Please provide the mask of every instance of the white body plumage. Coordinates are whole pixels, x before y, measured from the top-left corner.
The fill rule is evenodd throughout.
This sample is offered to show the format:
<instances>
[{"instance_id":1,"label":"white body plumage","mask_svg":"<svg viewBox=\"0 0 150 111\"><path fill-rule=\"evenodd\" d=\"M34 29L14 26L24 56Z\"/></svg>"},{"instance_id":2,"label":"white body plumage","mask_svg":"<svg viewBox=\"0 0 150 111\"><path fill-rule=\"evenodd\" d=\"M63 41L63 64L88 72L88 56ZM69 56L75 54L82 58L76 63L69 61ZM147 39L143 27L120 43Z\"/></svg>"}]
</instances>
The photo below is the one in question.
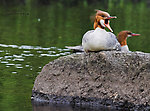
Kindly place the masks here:
<instances>
[{"instance_id":1,"label":"white body plumage","mask_svg":"<svg viewBox=\"0 0 150 111\"><path fill-rule=\"evenodd\" d=\"M105 30L98 27L94 30L92 30L85 33L82 40L82 44L84 51L88 52L89 51L93 51L108 50L120 50L121 47L119 42L117 41L116 37L113 33L109 32L108 32Z\"/></svg>"}]
</instances>

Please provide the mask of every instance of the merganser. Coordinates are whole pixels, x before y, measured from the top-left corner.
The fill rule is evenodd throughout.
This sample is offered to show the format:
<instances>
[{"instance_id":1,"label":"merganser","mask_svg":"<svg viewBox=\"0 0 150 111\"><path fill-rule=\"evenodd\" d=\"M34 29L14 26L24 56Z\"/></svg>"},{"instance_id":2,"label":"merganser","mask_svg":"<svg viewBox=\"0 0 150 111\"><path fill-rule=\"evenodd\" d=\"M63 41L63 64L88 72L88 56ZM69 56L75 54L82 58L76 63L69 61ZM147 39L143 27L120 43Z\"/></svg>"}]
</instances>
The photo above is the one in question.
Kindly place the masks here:
<instances>
[{"instance_id":1,"label":"merganser","mask_svg":"<svg viewBox=\"0 0 150 111\"><path fill-rule=\"evenodd\" d=\"M95 18L94 25L94 29L96 30L91 30L85 33L82 39L82 46L85 52L93 51L108 50L121 50L121 48L120 44L117 40L116 36L112 33L110 33L113 32L113 31L110 26L109 24L109 20L113 18L117 18L115 17L113 17L109 15L109 13L99 10L95 10L97 11ZM105 30L105 27L107 27L111 32L108 32Z\"/></svg>"},{"instance_id":2,"label":"merganser","mask_svg":"<svg viewBox=\"0 0 150 111\"><path fill-rule=\"evenodd\" d=\"M135 36L139 36L140 34L133 33L130 31L122 31L118 34L117 38L119 42L121 45L121 51L123 51L128 52L129 50L127 43L127 38L130 37Z\"/></svg>"},{"instance_id":3,"label":"merganser","mask_svg":"<svg viewBox=\"0 0 150 111\"><path fill-rule=\"evenodd\" d=\"M117 37L118 40L121 46L121 51L125 51L128 52L129 50L127 43L127 38L129 37L136 36L140 36L140 34L133 33L130 31L123 31L119 32L119 33ZM79 46L67 46L65 47L74 51L72 52L83 52L84 50L82 46L81 45Z\"/></svg>"}]
</instances>

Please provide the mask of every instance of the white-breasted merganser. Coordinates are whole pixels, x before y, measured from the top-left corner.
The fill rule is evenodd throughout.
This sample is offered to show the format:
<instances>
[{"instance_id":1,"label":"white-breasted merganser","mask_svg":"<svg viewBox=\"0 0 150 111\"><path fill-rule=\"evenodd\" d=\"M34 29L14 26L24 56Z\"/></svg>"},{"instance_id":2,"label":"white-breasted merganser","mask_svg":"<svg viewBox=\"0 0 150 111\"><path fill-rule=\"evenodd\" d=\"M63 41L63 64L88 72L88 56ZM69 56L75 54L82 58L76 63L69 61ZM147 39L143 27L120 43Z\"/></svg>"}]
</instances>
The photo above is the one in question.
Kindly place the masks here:
<instances>
[{"instance_id":1,"label":"white-breasted merganser","mask_svg":"<svg viewBox=\"0 0 150 111\"><path fill-rule=\"evenodd\" d=\"M82 46L85 52L93 51L110 50L121 50L121 47L118 41L117 40L116 36L112 33L110 33L113 32L113 31L110 26L109 24L109 20L113 18L117 18L111 16L106 12L100 10L96 10L97 12L95 16L94 27L95 30L91 30L85 33L82 39ZM111 32L108 32L105 30L105 27L107 27Z\"/></svg>"},{"instance_id":2,"label":"white-breasted merganser","mask_svg":"<svg viewBox=\"0 0 150 111\"><path fill-rule=\"evenodd\" d=\"M117 38L119 42L121 45L121 51L123 51L128 52L129 50L127 43L127 38L130 37L135 36L139 36L140 34L133 33L130 31L122 31L118 34Z\"/></svg>"},{"instance_id":3,"label":"white-breasted merganser","mask_svg":"<svg viewBox=\"0 0 150 111\"><path fill-rule=\"evenodd\" d=\"M119 32L119 33L117 37L119 44L120 42L121 47L121 51L125 51L128 52L129 50L127 43L127 38L130 37L135 36L139 36L140 34L133 33L130 31L123 31ZM67 46L65 47L74 51L72 52L83 52L84 50L82 46L80 45L78 46Z\"/></svg>"}]
</instances>

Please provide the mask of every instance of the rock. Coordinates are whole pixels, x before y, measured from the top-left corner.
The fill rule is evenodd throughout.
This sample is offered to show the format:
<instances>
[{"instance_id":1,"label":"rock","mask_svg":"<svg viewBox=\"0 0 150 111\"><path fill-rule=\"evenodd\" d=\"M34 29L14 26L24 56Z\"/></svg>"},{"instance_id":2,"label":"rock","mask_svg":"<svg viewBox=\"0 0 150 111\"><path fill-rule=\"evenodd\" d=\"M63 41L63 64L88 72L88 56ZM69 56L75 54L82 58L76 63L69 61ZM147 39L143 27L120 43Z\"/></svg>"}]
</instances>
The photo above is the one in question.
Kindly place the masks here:
<instances>
[{"instance_id":1,"label":"rock","mask_svg":"<svg viewBox=\"0 0 150 111\"><path fill-rule=\"evenodd\" d=\"M32 96L32 99L38 101L45 101L50 102L63 103L83 105L91 105L102 106L100 105L125 108L125 107L129 108L130 107L148 106L149 108L150 102L150 53L136 52L131 52L109 51L102 51L97 53L91 52L93 53L88 53L74 54L62 57L59 58L51 62L44 66L41 72L37 77L34 84Z\"/></svg>"}]
</instances>

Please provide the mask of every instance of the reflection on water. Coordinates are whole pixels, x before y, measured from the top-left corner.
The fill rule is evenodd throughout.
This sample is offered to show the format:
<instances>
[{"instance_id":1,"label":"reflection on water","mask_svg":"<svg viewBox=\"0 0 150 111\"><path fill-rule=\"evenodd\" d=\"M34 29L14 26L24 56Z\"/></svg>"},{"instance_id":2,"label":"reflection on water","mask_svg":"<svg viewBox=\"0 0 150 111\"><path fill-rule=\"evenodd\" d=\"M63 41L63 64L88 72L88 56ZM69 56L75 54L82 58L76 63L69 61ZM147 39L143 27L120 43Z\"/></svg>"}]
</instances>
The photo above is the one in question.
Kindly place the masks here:
<instances>
[{"instance_id":1,"label":"reflection on water","mask_svg":"<svg viewBox=\"0 0 150 111\"><path fill-rule=\"evenodd\" d=\"M130 30L133 32L142 34L138 37L129 38L128 42L130 50L134 51L138 50L139 51L150 52L149 41L150 43L149 30L150 24L148 16L150 11L148 1L146 0L134 0L136 1L126 0L86 0L82 1L78 0L71 0L66 2L62 2L62 0L56 0L60 2L49 0L9 0L9 2L5 0L1 0L0 3L0 90L0 111L31 111L32 109L31 101L30 99L33 85L36 77L39 73L44 65L57 58L63 56L71 54L71 52L63 47L68 46L77 45L81 44L81 40L84 33L89 30L93 29L93 23L89 20L90 16L94 13L94 9L100 9L108 11L112 15L117 16L117 19L111 21L111 25L116 35L122 30ZM58 108L54 106L44 106L43 108L52 109L56 111L61 111L62 108ZM68 107L70 111L74 110L79 111L84 111L84 109L72 108ZM38 111L43 106L34 106L34 110Z\"/></svg>"},{"instance_id":2,"label":"reflection on water","mask_svg":"<svg viewBox=\"0 0 150 111\"><path fill-rule=\"evenodd\" d=\"M32 109L30 99L32 89L34 80L37 75L41 70L44 65L50 61L51 61L58 57L70 54L69 50L55 47L44 47L38 46L20 45L14 45L0 44L0 76L1 74L0 83L0 88L4 90L0 90L0 108L2 111L7 109L8 111L12 111L12 107L14 110L15 111L21 111L17 109L22 107L18 106L16 105L19 104L24 107L22 110ZM10 103L11 101L11 105Z\"/></svg>"},{"instance_id":3,"label":"reflection on water","mask_svg":"<svg viewBox=\"0 0 150 111\"><path fill-rule=\"evenodd\" d=\"M21 45L23 46L12 45L0 44L0 50L1 48L0 53L1 53L0 62L1 64L5 64L5 67L10 68L8 67L13 67L14 69L17 68L15 69L29 68L31 71L33 66L29 63L31 62L27 62L27 64L23 64L23 63L28 57L32 57L31 58L36 56L37 58L46 57L57 57L66 55L70 54L69 50L67 49L62 49L55 47L51 47L45 48L38 46L33 46ZM19 53L17 55L12 52L12 49L17 50L18 50ZM13 74L15 74L18 72L16 71L12 71ZM43 68L41 67L43 66L39 66L39 69ZM9 48L12 48L10 51Z\"/></svg>"}]
</instances>

